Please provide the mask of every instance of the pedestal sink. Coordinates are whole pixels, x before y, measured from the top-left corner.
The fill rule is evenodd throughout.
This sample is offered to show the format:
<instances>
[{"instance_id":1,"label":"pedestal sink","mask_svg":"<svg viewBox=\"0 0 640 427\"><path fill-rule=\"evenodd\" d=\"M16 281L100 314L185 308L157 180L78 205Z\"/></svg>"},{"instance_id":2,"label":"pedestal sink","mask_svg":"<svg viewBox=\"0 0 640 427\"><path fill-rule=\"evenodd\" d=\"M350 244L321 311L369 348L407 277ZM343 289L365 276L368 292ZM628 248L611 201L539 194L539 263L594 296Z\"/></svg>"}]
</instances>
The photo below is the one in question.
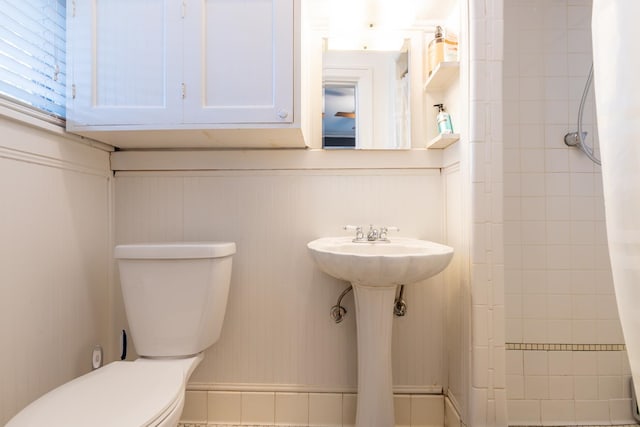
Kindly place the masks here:
<instances>
[{"instance_id":1,"label":"pedestal sink","mask_svg":"<svg viewBox=\"0 0 640 427\"><path fill-rule=\"evenodd\" d=\"M449 263L453 255L453 248L429 241L407 238L395 238L388 241L353 241L352 237L329 237L311 241L307 245L314 260L320 269L333 277L351 282L355 297L358 350L358 398L356 420L356 427L392 427L394 423L391 356L393 309L397 285L408 285L428 278L442 271Z\"/></svg>"}]
</instances>

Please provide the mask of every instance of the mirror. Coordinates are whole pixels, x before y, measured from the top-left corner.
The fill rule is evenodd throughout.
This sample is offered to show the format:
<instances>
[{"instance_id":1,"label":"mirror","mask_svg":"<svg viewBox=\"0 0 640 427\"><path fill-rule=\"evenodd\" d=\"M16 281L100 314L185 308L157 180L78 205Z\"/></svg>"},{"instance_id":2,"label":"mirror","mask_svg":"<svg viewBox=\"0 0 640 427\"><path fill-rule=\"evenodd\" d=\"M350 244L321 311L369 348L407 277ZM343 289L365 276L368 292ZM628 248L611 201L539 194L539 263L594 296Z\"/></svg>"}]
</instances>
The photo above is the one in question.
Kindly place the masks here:
<instances>
[{"instance_id":1,"label":"mirror","mask_svg":"<svg viewBox=\"0 0 640 427\"><path fill-rule=\"evenodd\" d=\"M424 90L424 55L425 41L432 39L436 24L458 29L460 22L460 4L469 4L461 0L413 0L409 1L383 0L302 0L306 25L301 27L310 48L309 71L312 83L308 100L312 113L310 121L314 148L336 148L326 141L333 135L349 139L341 142L342 148L371 149L401 149L424 148L435 119L433 101L451 104L447 99L429 99ZM332 98L343 87L352 87L349 91L350 103L330 113ZM382 65L388 77L380 85L376 62L383 62L381 57L386 57L386 65ZM345 129L333 131L331 121L339 121ZM322 132L322 116L326 133ZM346 130L353 130L347 136ZM336 112L344 113L335 117Z\"/></svg>"},{"instance_id":2,"label":"mirror","mask_svg":"<svg viewBox=\"0 0 640 427\"><path fill-rule=\"evenodd\" d=\"M329 50L325 49L323 53L323 149L407 149L411 148L409 61L408 48L401 51L371 51Z\"/></svg>"}]
</instances>

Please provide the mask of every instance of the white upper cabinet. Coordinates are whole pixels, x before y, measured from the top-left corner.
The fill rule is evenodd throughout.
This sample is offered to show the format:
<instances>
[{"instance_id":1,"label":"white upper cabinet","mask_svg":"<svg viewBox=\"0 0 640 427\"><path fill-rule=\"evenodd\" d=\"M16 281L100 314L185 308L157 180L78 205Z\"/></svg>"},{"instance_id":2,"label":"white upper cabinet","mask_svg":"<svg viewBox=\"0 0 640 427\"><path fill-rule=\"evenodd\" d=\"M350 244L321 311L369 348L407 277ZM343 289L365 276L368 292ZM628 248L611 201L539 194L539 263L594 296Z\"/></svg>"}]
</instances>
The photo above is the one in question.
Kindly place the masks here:
<instances>
[{"instance_id":1,"label":"white upper cabinet","mask_svg":"<svg viewBox=\"0 0 640 427\"><path fill-rule=\"evenodd\" d=\"M125 148L236 147L304 147L300 106L300 0L75 0L68 13L69 93L67 108L67 130Z\"/></svg>"},{"instance_id":2,"label":"white upper cabinet","mask_svg":"<svg viewBox=\"0 0 640 427\"><path fill-rule=\"evenodd\" d=\"M203 0L190 2L185 15L185 39L184 62L185 89L184 122L189 123L291 123L293 119L293 27L294 13L292 1L269 0Z\"/></svg>"},{"instance_id":3,"label":"white upper cabinet","mask_svg":"<svg viewBox=\"0 0 640 427\"><path fill-rule=\"evenodd\" d=\"M136 125L177 124L182 122L182 100L181 89L182 21L178 2L159 0L76 0L70 11L73 16L68 20L68 41L71 52L71 70L69 74L71 93L67 108L68 122L74 126L91 125Z\"/></svg>"}]
</instances>

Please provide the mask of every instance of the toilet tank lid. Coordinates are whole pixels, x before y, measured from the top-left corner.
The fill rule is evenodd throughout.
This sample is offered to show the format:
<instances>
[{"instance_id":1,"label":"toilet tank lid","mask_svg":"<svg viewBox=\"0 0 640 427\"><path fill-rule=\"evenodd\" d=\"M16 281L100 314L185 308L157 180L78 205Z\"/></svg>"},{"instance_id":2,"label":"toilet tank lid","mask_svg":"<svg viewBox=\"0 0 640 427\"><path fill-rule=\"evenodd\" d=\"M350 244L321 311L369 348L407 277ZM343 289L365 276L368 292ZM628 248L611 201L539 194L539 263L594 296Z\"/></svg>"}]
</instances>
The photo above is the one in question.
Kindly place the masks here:
<instances>
[{"instance_id":1,"label":"toilet tank lid","mask_svg":"<svg viewBox=\"0 0 640 427\"><path fill-rule=\"evenodd\" d=\"M217 258L233 255L236 251L236 246L234 242L173 242L169 243L154 243L117 245L114 250L114 257L117 259L184 259Z\"/></svg>"}]
</instances>

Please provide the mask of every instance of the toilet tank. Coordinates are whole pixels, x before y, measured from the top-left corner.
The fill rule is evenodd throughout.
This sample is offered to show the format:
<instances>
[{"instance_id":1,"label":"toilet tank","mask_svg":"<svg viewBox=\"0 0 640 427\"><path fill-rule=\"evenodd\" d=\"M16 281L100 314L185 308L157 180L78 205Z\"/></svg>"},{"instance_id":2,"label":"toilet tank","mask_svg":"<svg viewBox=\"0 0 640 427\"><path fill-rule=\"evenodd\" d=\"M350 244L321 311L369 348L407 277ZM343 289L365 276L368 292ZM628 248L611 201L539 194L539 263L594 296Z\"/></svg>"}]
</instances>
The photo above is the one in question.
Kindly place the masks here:
<instances>
[{"instance_id":1,"label":"toilet tank","mask_svg":"<svg viewBox=\"0 0 640 427\"><path fill-rule=\"evenodd\" d=\"M218 340L224 319L232 267L232 256L236 250L235 242L197 242L190 243L132 244L115 246L114 254L118 265L125 308L132 339L138 354L147 357L176 357L193 355L206 349Z\"/></svg>"}]
</instances>

